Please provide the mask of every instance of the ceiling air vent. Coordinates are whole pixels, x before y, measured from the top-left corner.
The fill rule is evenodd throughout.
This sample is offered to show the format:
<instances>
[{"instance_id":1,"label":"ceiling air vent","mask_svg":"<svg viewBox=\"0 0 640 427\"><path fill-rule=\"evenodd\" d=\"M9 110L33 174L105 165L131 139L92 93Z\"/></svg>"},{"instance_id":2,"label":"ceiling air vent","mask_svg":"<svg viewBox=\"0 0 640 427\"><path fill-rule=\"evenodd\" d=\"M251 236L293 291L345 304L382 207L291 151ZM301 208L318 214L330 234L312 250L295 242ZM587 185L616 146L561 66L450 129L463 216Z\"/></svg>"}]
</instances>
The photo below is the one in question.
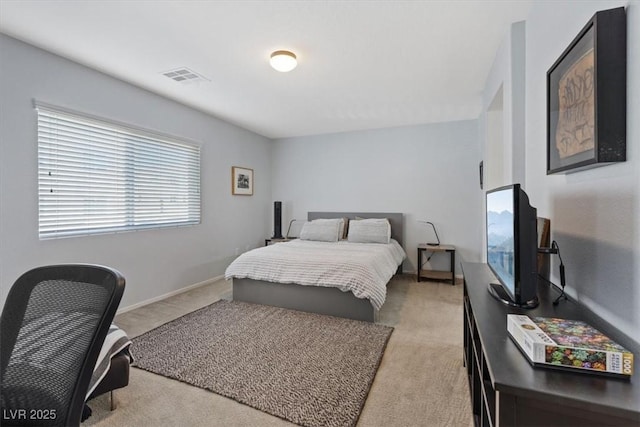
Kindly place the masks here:
<instances>
[{"instance_id":1,"label":"ceiling air vent","mask_svg":"<svg viewBox=\"0 0 640 427\"><path fill-rule=\"evenodd\" d=\"M177 82L182 83L188 83L197 82L208 81L208 79L192 70L185 67L180 68L160 73L165 76L172 79Z\"/></svg>"}]
</instances>

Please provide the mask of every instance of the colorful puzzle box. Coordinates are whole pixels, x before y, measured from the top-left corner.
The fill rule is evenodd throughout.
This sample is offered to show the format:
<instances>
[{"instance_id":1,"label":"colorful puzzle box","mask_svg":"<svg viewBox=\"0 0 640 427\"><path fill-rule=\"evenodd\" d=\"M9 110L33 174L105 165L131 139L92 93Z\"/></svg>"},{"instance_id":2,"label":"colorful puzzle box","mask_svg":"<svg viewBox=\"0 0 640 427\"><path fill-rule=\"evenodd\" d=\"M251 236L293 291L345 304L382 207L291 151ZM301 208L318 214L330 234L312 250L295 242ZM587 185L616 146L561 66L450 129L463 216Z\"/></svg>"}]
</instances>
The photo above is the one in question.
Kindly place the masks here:
<instances>
[{"instance_id":1,"label":"colorful puzzle box","mask_svg":"<svg viewBox=\"0 0 640 427\"><path fill-rule=\"evenodd\" d=\"M507 329L511 337L530 362L535 366L552 367L587 372L598 373L629 378L633 373L633 354L590 325L582 321L555 318L537 317L509 314L507 318Z\"/></svg>"}]
</instances>

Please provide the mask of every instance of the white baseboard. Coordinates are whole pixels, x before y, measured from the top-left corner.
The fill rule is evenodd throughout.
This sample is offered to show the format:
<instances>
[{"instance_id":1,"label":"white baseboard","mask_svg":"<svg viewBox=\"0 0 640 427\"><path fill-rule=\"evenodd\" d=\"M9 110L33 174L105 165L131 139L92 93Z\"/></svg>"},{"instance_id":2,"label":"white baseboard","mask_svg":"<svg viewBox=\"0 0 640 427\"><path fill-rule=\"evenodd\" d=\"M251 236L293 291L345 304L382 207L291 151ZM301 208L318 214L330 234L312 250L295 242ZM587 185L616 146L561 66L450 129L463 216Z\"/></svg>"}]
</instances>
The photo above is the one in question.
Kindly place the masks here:
<instances>
[{"instance_id":1,"label":"white baseboard","mask_svg":"<svg viewBox=\"0 0 640 427\"><path fill-rule=\"evenodd\" d=\"M215 282L219 280L224 279L224 275L220 275L192 285L161 295L120 309L116 313L116 315L120 314L145 306L165 299L188 291L193 289L207 285Z\"/></svg>"}]
</instances>

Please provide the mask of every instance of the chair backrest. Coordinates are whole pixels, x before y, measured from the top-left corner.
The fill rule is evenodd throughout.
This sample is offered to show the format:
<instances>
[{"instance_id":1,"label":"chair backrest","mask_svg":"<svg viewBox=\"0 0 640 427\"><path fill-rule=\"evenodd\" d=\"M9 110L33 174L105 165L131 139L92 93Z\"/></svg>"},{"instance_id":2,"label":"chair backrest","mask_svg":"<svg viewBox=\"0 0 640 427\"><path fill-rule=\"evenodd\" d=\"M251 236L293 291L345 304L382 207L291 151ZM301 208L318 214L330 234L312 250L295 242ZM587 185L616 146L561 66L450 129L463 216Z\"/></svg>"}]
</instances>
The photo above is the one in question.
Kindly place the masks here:
<instances>
[{"instance_id":1,"label":"chair backrest","mask_svg":"<svg viewBox=\"0 0 640 427\"><path fill-rule=\"evenodd\" d=\"M0 381L3 424L74 426L79 424L90 379L104 340L124 292L125 280L120 273L107 267L94 265L74 264L41 267L28 271L15 282L8 295L0 319L0 356L1 372Z\"/></svg>"}]
</instances>

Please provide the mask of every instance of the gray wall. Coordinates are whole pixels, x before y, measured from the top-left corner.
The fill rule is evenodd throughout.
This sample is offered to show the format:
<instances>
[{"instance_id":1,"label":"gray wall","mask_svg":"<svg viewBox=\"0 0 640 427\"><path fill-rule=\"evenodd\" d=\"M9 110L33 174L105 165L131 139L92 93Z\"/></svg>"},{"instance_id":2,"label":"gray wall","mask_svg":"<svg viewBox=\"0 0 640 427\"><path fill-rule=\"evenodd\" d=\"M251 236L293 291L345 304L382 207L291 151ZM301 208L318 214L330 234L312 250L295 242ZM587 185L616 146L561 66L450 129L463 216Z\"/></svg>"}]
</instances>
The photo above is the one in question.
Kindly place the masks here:
<instances>
[{"instance_id":1,"label":"gray wall","mask_svg":"<svg viewBox=\"0 0 640 427\"><path fill-rule=\"evenodd\" d=\"M569 292L634 339L640 343L640 156L638 149L640 138L640 2L633 1L627 9L627 61L627 162L567 175L546 176L546 73L548 69L596 11L629 4L621 1L596 1L592 2L534 2L527 24L526 90L527 102L526 154L527 162L527 190L540 211L551 218L552 238L558 241L566 267Z\"/></svg>"},{"instance_id":2,"label":"gray wall","mask_svg":"<svg viewBox=\"0 0 640 427\"><path fill-rule=\"evenodd\" d=\"M503 182L498 182L494 184L489 180L487 189L509 184L525 182L524 122L525 114L525 88L524 84L525 72L525 22L518 22L511 25L509 33L505 37L497 52L483 91L483 112L480 118L481 140L486 177L497 171L492 171L492 157L497 155L503 158L497 163L503 167L495 174L503 178ZM494 97L502 95L502 105L499 111L502 129L500 129L503 141L502 152L498 153L488 153L489 147L492 142L489 123Z\"/></svg>"},{"instance_id":3,"label":"gray wall","mask_svg":"<svg viewBox=\"0 0 640 427\"><path fill-rule=\"evenodd\" d=\"M270 222L271 181L270 144L268 139L80 65L0 34L0 298L3 305L8 290L18 276L29 269L39 265L73 262L101 263L121 270L128 281L121 308L133 305L221 275L236 253L258 246L271 231ZM202 144L202 224L195 226L39 241L38 236L37 149L36 113L33 107L33 99L129 124L198 141ZM230 171L233 165L253 168L255 179L254 196L231 196Z\"/></svg>"},{"instance_id":4,"label":"gray wall","mask_svg":"<svg viewBox=\"0 0 640 427\"><path fill-rule=\"evenodd\" d=\"M405 212L405 249L410 257L403 267L406 272L416 271L416 245L431 238L431 230L416 221L425 220L435 223L441 242L456 245L458 260L479 261L481 256L480 246L482 225L481 205L482 193L479 187L478 166L480 155L476 120L292 138L276 140L273 147L273 199L283 201L283 219L286 226L290 219L306 219L306 211L344 211ZM448 257L440 256L432 258L432 267L448 269Z\"/></svg>"},{"instance_id":5,"label":"gray wall","mask_svg":"<svg viewBox=\"0 0 640 427\"><path fill-rule=\"evenodd\" d=\"M538 208L538 215L551 218L551 237L558 242L566 268L568 292L634 340L640 343L640 184L640 154L637 147L640 136L640 124L637 119L640 115L640 2L604 1L586 2L565 1L547 2L535 2L526 21L526 66L522 73L525 83L525 123L514 122L518 111L505 111L505 116L513 116L513 151L519 149L520 142L514 136L524 125L525 145L525 188L533 205ZM596 11L627 5L628 46L627 93L627 162L565 175L546 175L546 72ZM510 57L506 62L500 54L488 79L484 94L491 95L491 90L504 75L517 69ZM552 280L559 284L557 257L552 257ZM516 104L505 102L505 110L515 108Z\"/></svg>"}]
</instances>

